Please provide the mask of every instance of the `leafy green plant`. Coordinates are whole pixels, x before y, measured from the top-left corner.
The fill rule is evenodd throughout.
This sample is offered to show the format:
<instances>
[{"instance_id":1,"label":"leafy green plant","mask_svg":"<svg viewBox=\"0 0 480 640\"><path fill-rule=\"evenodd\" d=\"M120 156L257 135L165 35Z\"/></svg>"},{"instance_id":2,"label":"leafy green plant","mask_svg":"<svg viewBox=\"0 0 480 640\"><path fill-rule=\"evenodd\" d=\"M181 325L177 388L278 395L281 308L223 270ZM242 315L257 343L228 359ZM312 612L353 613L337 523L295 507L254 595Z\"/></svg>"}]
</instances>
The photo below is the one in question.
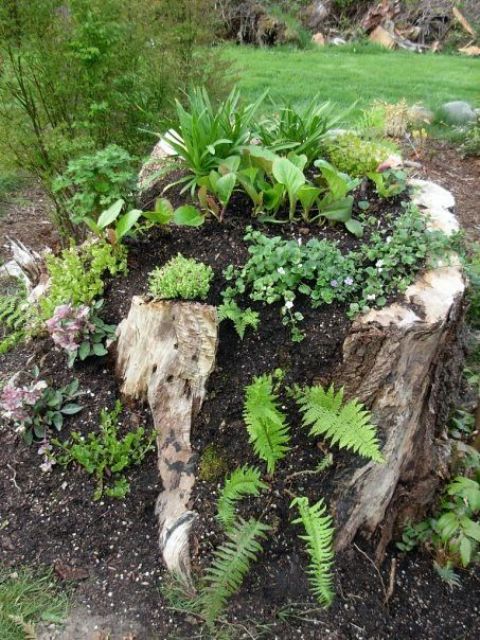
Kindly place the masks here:
<instances>
[{"instance_id":1,"label":"leafy green plant","mask_svg":"<svg viewBox=\"0 0 480 640\"><path fill-rule=\"evenodd\" d=\"M255 452L267 465L267 471L270 475L274 473L277 462L285 457L290 439L289 427L286 423L285 415L278 409L278 396L275 394L273 376L267 374L254 378L253 382L245 388L244 419L252 446Z\"/></svg>"},{"instance_id":2,"label":"leafy green plant","mask_svg":"<svg viewBox=\"0 0 480 640\"><path fill-rule=\"evenodd\" d=\"M202 179L210 175L211 170L216 171L223 162L232 156L239 155L243 147L249 143L253 118L264 99L264 94L254 103L240 107L240 95L237 89L233 89L229 96L216 107L214 107L205 88L195 88L188 94L188 103L186 108L177 100L178 130L174 130L169 133L168 140L190 173L179 181L184 184L184 190L191 189L192 195Z\"/></svg>"},{"instance_id":3,"label":"leafy green plant","mask_svg":"<svg viewBox=\"0 0 480 640\"><path fill-rule=\"evenodd\" d=\"M333 582L331 571L333 564L333 539L334 533L332 517L326 514L327 510L322 498L314 505L310 505L307 497L297 497L291 503L290 507L297 507L299 512L299 518L294 520L292 524L302 524L306 532L299 537L306 542L307 551L310 557L310 562L308 573L312 592L321 604L325 606L330 606L334 599Z\"/></svg>"},{"instance_id":4,"label":"leafy green plant","mask_svg":"<svg viewBox=\"0 0 480 640\"><path fill-rule=\"evenodd\" d=\"M27 289L22 281L16 279L12 281L12 286L4 295L0 295L0 355L4 354L26 338L28 334L28 324L33 319L34 313L32 307L27 301Z\"/></svg>"},{"instance_id":5,"label":"leafy green plant","mask_svg":"<svg viewBox=\"0 0 480 640\"><path fill-rule=\"evenodd\" d=\"M68 596L58 588L51 571L44 573L34 573L27 569L13 570L0 567L0 637L4 640L26 640L36 638L35 628L38 623L49 624L61 624L67 616L68 610Z\"/></svg>"},{"instance_id":6,"label":"leafy green plant","mask_svg":"<svg viewBox=\"0 0 480 640\"><path fill-rule=\"evenodd\" d=\"M36 366L29 378L29 384L19 385L16 380L12 380L3 388L0 398L0 407L3 416L6 421L13 424L17 433L21 434L26 444L32 444L34 439L41 440L47 439L49 428L55 428L58 432L62 429L64 422L64 417L76 414L82 410L82 406L74 402L83 393L79 391L79 381L75 379L67 385L61 388L54 388L49 386L46 381L41 379L39 370Z\"/></svg>"},{"instance_id":7,"label":"leafy green plant","mask_svg":"<svg viewBox=\"0 0 480 640\"><path fill-rule=\"evenodd\" d=\"M326 138L331 130L346 118L347 112L341 112L328 102L322 102L318 94L303 107L274 105L273 114L260 121L255 130L256 134L264 146L277 153L293 150L297 154L307 156L307 166L311 166L314 160L318 159L321 152L321 144Z\"/></svg>"},{"instance_id":8,"label":"leafy green plant","mask_svg":"<svg viewBox=\"0 0 480 640\"><path fill-rule=\"evenodd\" d=\"M447 495L441 504L441 513L439 517L432 520L430 524L438 539L437 544L443 545L447 556L459 556L461 563L464 567L468 566L477 555L480 542L480 481L464 476L457 476L447 486Z\"/></svg>"},{"instance_id":9,"label":"leafy green plant","mask_svg":"<svg viewBox=\"0 0 480 640\"><path fill-rule=\"evenodd\" d=\"M362 137L356 133L352 132L346 132L337 137L325 145L325 151L330 161L338 170L356 178L362 178L371 173L375 173L380 165L385 161L392 152L385 144L362 139Z\"/></svg>"},{"instance_id":10,"label":"leafy green plant","mask_svg":"<svg viewBox=\"0 0 480 640\"><path fill-rule=\"evenodd\" d=\"M298 390L297 400L302 414L303 427L309 428L309 436L314 437L324 436L333 444L337 444L341 448L345 448L379 463L384 462L377 436L376 428L373 424L371 414L355 399L345 402L343 388L337 391L332 386L326 391L319 385Z\"/></svg>"},{"instance_id":11,"label":"leafy green plant","mask_svg":"<svg viewBox=\"0 0 480 640\"><path fill-rule=\"evenodd\" d=\"M72 221L78 224L88 217L96 221L101 212L120 199L126 199L133 201L136 183L136 172L133 165L133 159L128 152L117 145L109 145L103 149L93 154L84 155L70 161L65 172L54 180L53 187L55 193L62 196L66 200L65 204L72 216Z\"/></svg>"},{"instance_id":12,"label":"leafy green plant","mask_svg":"<svg viewBox=\"0 0 480 640\"><path fill-rule=\"evenodd\" d=\"M261 481L261 472L255 467L244 466L234 470L226 479L218 500L217 507L217 518L225 529L228 530L233 526L235 519L235 504L245 496L251 496L258 497L261 491L267 489L267 485Z\"/></svg>"},{"instance_id":13,"label":"leafy green plant","mask_svg":"<svg viewBox=\"0 0 480 640\"><path fill-rule=\"evenodd\" d=\"M407 182L406 184L407 177L405 172L398 170L389 170L381 172L369 173L368 178L374 182L377 194L382 198L389 199L399 195L407 189Z\"/></svg>"},{"instance_id":14,"label":"leafy green plant","mask_svg":"<svg viewBox=\"0 0 480 640\"><path fill-rule=\"evenodd\" d=\"M101 238L105 236L112 245L120 244L124 238L135 231L142 231L156 225L166 225L173 223L179 226L199 226L204 223L204 218L196 208L191 205L183 205L174 210L170 202L166 198L157 199L154 211L144 211L137 209L132 209L123 213L125 202L121 199L117 200L106 210L102 212L96 221L88 216L83 217L83 221L95 234Z\"/></svg>"},{"instance_id":15,"label":"leafy green plant","mask_svg":"<svg viewBox=\"0 0 480 640\"><path fill-rule=\"evenodd\" d=\"M265 539L270 528L261 522L253 519L246 521L239 518L226 533L228 540L215 551L213 560L207 570L199 596L200 611L203 618L210 627L220 617L226 606L229 598L239 590L252 563L256 561L262 551L261 540Z\"/></svg>"},{"instance_id":16,"label":"leafy green plant","mask_svg":"<svg viewBox=\"0 0 480 640\"><path fill-rule=\"evenodd\" d=\"M237 183L237 171L240 165L241 160L240 156L231 156L220 162L218 171L211 170L208 176L203 177L198 180L200 187L198 194L199 201L202 207L211 213L222 223L224 219L225 213Z\"/></svg>"},{"instance_id":17,"label":"leafy green plant","mask_svg":"<svg viewBox=\"0 0 480 640\"><path fill-rule=\"evenodd\" d=\"M207 296L210 288L210 283L214 274L213 269L209 266L178 254L177 256L171 259L162 267L158 267L150 273L149 280L149 291L156 299L174 299L178 298L187 300L196 299L204 300Z\"/></svg>"},{"instance_id":18,"label":"leafy green plant","mask_svg":"<svg viewBox=\"0 0 480 640\"><path fill-rule=\"evenodd\" d=\"M90 432L86 439L77 432L72 432L70 441L63 443L57 440L52 442L63 452L56 457L60 464L67 465L73 462L78 464L94 477L96 484L93 499L98 500L104 495L121 499L125 497L130 491L130 485L124 473L131 466L140 464L148 452L154 450L155 432L147 435L143 426L129 432L121 439L118 434L118 422L122 409L122 404L118 400L111 411L102 410L100 416L100 430L98 434Z\"/></svg>"},{"instance_id":19,"label":"leafy green plant","mask_svg":"<svg viewBox=\"0 0 480 640\"><path fill-rule=\"evenodd\" d=\"M460 137L461 143L458 149L463 157L476 157L480 156L480 118L469 126L465 127L460 133Z\"/></svg>"},{"instance_id":20,"label":"leafy green plant","mask_svg":"<svg viewBox=\"0 0 480 640\"><path fill-rule=\"evenodd\" d=\"M106 272L112 276L126 272L126 250L122 247L113 248L108 242L93 242L77 247L73 246L62 251L60 256L46 255L46 262L47 268L50 278L50 286L47 294L40 299L39 303L42 319L47 320L53 316L56 307L69 303L75 306L84 304L88 305L104 292L104 283L102 278Z\"/></svg>"},{"instance_id":21,"label":"leafy green plant","mask_svg":"<svg viewBox=\"0 0 480 640\"><path fill-rule=\"evenodd\" d=\"M327 186L327 191L323 198L317 203L321 218L325 218L332 222L342 222L350 232L359 237L363 234L363 227L359 221L352 218L352 213L354 200L353 196L349 195L359 184L359 180L350 178L351 177L341 172L325 160L320 159L315 162L315 166L320 169L322 178L325 182Z\"/></svg>"},{"instance_id":22,"label":"leafy green plant","mask_svg":"<svg viewBox=\"0 0 480 640\"><path fill-rule=\"evenodd\" d=\"M454 571L452 567L452 563L448 562L443 566L438 563L434 561L433 565L435 570L437 574L441 579L444 582L452 589L456 588L461 587L461 582L458 574Z\"/></svg>"},{"instance_id":23,"label":"leafy green plant","mask_svg":"<svg viewBox=\"0 0 480 640\"><path fill-rule=\"evenodd\" d=\"M246 329L250 326L254 331L258 328L260 321L259 313L249 308L242 310L234 300L229 300L221 304L218 308L218 317L220 322L227 319L233 322L234 327L241 340L243 340Z\"/></svg>"}]
</instances>

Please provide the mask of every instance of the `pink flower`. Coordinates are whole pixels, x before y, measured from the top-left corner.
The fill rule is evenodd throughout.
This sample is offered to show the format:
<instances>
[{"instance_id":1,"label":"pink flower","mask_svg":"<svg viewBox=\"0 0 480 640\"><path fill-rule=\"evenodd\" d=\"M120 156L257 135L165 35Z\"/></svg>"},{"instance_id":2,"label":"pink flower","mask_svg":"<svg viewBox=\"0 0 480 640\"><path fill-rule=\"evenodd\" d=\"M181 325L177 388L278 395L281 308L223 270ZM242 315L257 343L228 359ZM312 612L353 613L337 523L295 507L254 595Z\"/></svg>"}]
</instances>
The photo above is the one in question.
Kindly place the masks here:
<instances>
[{"instance_id":1,"label":"pink flower","mask_svg":"<svg viewBox=\"0 0 480 640\"><path fill-rule=\"evenodd\" d=\"M50 319L46 321L46 326L55 344L65 350L71 352L76 351L85 337L94 332L95 328L93 324L89 322L90 308L84 305L79 307L74 307L69 304L58 306L55 310L54 315Z\"/></svg>"}]
</instances>

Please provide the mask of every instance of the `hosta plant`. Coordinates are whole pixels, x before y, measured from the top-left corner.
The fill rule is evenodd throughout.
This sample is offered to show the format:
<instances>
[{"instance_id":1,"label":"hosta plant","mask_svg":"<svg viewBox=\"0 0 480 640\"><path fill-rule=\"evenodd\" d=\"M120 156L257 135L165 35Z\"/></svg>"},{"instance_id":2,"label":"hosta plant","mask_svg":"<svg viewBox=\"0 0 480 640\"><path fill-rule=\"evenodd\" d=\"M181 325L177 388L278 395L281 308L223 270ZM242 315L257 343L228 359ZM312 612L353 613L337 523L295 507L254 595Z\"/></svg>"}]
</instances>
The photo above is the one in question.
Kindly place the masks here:
<instances>
[{"instance_id":1,"label":"hosta plant","mask_svg":"<svg viewBox=\"0 0 480 640\"><path fill-rule=\"evenodd\" d=\"M65 417L73 415L81 411L82 407L75 401L81 394L78 380L74 380L62 388L51 388L46 381L41 378L39 370L35 367L28 383L20 384L16 381L11 381L3 388L0 398L0 409L5 420L14 426L17 433L21 434L27 444L31 444L35 439L44 440L47 436L50 428L55 428L58 432L62 429Z\"/></svg>"},{"instance_id":2,"label":"hosta plant","mask_svg":"<svg viewBox=\"0 0 480 640\"><path fill-rule=\"evenodd\" d=\"M106 341L114 339L116 326L107 324L99 317L98 313L103 305L103 301L99 300L91 307L86 306L74 307L70 304L60 306L56 308L53 316L45 324L55 344L66 352L68 356L68 365L72 366L76 359L84 360L91 355L102 356L107 355Z\"/></svg>"}]
</instances>

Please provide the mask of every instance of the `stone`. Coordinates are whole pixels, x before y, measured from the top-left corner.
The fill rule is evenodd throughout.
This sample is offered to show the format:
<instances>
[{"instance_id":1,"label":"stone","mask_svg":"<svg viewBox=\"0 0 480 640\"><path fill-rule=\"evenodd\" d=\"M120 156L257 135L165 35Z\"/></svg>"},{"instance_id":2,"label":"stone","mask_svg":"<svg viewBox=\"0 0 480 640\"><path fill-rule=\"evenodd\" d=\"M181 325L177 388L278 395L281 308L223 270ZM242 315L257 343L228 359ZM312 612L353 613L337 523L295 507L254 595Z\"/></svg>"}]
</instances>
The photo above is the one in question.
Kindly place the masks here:
<instances>
[{"instance_id":1,"label":"stone","mask_svg":"<svg viewBox=\"0 0 480 640\"><path fill-rule=\"evenodd\" d=\"M475 111L470 104L464 101L450 101L452 102L444 103L440 108L438 114L441 120L447 124L458 126L466 125L476 120L476 115Z\"/></svg>"},{"instance_id":2,"label":"stone","mask_svg":"<svg viewBox=\"0 0 480 640\"><path fill-rule=\"evenodd\" d=\"M325 38L322 33L318 32L312 36L312 42L316 45L320 47L326 46L325 45Z\"/></svg>"}]
</instances>

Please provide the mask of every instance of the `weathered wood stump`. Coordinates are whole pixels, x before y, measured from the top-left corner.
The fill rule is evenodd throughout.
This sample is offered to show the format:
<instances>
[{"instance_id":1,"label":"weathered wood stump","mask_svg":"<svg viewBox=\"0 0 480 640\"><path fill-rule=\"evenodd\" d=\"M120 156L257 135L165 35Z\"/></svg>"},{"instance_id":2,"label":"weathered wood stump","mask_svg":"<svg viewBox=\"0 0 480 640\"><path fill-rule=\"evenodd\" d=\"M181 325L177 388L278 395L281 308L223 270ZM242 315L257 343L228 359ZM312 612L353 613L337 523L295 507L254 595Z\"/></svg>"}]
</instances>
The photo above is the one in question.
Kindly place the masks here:
<instances>
[{"instance_id":1,"label":"weathered wood stump","mask_svg":"<svg viewBox=\"0 0 480 640\"><path fill-rule=\"evenodd\" d=\"M346 395L358 397L373 413L383 445L385 465L368 464L354 471L349 479L339 478L335 508L338 531L336 546L339 551L349 545L360 530L371 536L376 533L377 560L381 559L397 523L418 515L432 499L441 479L447 472L448 448L445 436L446 422L450 402L459 382L463 361L463 326L465 282L461 266L453 255L449 264L441 265L423 274L407 290L402 300L381 310L373 310L355 321L343 345L343 360L335 376L335 382L345 386ZM429 217L429 226L449 234L459 229L452 211L454 200L449 192L430 182L412 181L416 189L413 200Z\"/></svg>"},{"instance_id":2,"label":"weathered wood stump","mask_svg":"<svg viewBox=\"0 0 480 640\"><path fill-rule=\"evenodd\" d=\"M200 409L205 396L207 380L214 366L216 353L218 321L215 307L197 303L164 301L150 302L134 296L127 318L119 325L117 349L117 374L121 380L121 392L126 399L148 401L157 432L158 464L163 490L158 498L156 508L159 524L159 544L167 568L179 576L187 586L192 587L190 573L189 532L197 515L187 507L195 480L194 472L196 456L191 448L190 435L192 421Z\"/></svg>"}]
</instances>

